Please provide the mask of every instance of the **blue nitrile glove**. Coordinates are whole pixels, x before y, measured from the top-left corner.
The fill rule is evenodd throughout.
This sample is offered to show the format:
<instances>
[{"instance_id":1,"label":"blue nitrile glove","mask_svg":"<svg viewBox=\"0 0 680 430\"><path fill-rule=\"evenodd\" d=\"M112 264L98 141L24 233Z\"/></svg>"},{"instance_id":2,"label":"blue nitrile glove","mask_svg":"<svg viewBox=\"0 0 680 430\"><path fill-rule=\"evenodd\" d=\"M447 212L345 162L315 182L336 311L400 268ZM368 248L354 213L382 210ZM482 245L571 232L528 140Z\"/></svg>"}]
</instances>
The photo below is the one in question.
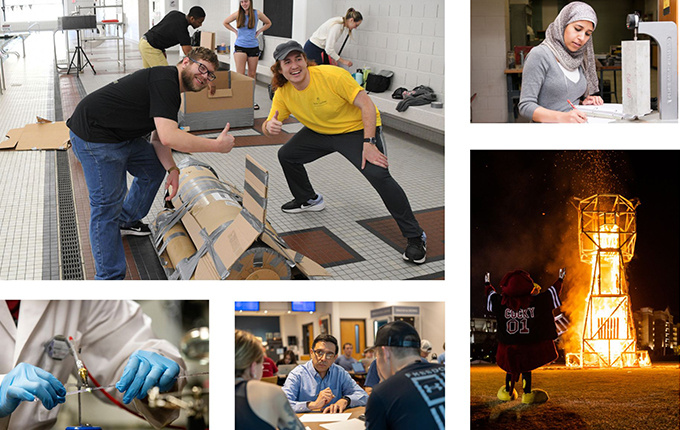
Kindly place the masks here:
<instances>
[{"instance_id":1,"label":"blue nitrile glove","mask_svg":"<svg viewBox=\"0 0 680 430\"><path fill-rule=\"evenodd\" d=\"M19 405L21 401L34 401L36 398L40 400L45 408L50 409L65 401L66 390L60 381L54 376L48 372L35 366L25 363L19 363L16 367L6 374L0 385L0 417L4 417L12 413Z\"/></svg>"},{"instance_id":2,"label":"blue nitrile glove","mask_svg":"<svg viewBox=\"0 0 680 430\"><path fill-rule=\"evenodd\" d=\"M180 366L175 362L154 352L140 350L131 355L121 378L116 384L118 391L125 394L122 401L126 404L130 403L134 398L142 399L146 397L148 390L157 385L162 393L172 388L180 371Z\"/></svg>"}]
</instances>

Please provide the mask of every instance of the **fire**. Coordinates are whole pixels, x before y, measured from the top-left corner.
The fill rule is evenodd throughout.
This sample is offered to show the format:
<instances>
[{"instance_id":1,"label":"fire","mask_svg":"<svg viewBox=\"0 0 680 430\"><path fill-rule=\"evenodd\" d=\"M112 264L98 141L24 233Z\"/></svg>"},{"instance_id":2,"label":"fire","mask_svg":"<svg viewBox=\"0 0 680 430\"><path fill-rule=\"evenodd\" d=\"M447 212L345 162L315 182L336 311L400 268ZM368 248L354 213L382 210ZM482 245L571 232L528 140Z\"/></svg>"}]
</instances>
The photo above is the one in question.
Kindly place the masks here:
<instances>
[{"instance_id":1,"label":"fire","mask_svg":"<svg viewBox=\"0 0 680 430\"><path fill-rule=\"evenodd\" d=\"M580 327L582 335L579 350L567 351L567 366L572 367L634 367L651 365L647 351L636 351L636 341L630 301L625 275L625 264L632 259L636 236L635 209L637 205L619 195L595 195L579 201L578 208L579 213L579 244L581 261L591 266L591 284L585 300L585 315Z\"/></svg>"}]
</instances>

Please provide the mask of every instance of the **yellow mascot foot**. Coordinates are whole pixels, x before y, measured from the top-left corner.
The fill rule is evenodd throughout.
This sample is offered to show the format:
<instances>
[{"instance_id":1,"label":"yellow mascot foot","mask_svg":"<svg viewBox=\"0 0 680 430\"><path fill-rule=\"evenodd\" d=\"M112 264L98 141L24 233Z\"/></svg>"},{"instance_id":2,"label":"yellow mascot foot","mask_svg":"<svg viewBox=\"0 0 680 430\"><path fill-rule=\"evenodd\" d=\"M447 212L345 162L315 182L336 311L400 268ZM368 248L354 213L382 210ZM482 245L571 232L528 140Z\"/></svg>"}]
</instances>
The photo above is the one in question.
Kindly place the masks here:
<instances>
[{"instance_id":1,"label":"yellow mascot foot","mask_svg":"<svg viewBox=\"0 0 680 430\"><path fill-rule=\"evenodd\" d=\"M531 393L524 393L522 397L522 403L527 404L538 404L545 403L549 398L548 393L543 390L537 389L533 389ZM500 391L499 394L500 396Z\"/></svg>"},{"instance_id":2,"label":"yellow mascot foot","mask_svg":"<svg viewBox=\"0 0 680 430\"><path fill-rule=\"evenodd\" d=\"M498 390L497 397L502 401L508 401L515 400L518 396L517 392L513 388L512 394L507 391L505 386L503 386Z\"/></svg>"}]
</instances>

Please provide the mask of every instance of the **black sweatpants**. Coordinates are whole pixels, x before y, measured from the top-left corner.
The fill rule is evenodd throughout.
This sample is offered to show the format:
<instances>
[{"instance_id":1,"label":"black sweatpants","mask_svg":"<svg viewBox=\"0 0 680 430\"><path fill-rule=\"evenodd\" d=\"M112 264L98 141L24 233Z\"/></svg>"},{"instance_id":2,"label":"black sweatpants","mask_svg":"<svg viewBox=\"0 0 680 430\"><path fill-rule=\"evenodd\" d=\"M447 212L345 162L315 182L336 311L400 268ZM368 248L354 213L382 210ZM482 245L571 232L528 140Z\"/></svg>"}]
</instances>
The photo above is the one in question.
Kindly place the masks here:
<instances>
[{"instance_id":1,"label":"black sweatpants","mask_svg":"<svg viewBox=\"0 0 680 430\"><path fill-rule=\"evenodd\" d=\"M391 177L389 170L366 162L365 169L361 169L363 146L363 130L337 135L326 135L317 133L305 127L278 150L278 157L290 189L296 201L303 202L314 197L316 193L310 182L307 172L304 165L336 151L340 153L357 168L377 191L386 207L397 223L404 237L420 237L423 232L414 216L407 197L400 185ZM385 153L381 127L377 127L376 132L377 146L380 151Z\"/></svg>"}]
</instances>

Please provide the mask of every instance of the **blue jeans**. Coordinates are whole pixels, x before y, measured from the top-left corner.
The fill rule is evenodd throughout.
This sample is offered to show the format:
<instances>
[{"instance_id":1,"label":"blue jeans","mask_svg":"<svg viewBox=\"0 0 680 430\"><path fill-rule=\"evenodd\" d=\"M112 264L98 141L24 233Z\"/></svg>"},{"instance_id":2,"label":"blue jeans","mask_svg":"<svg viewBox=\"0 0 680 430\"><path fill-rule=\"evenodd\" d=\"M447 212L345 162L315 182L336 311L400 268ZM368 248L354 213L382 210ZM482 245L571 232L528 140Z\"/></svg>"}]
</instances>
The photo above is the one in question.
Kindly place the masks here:
<instances>
[{"instance_id":1,"label":"blue jeans","mask_svg":"<svg viewBox=\"0 0 680 430\"><path fill-rule=\"evenodd\" d=\"M165 170L157 157L152 145L144 137L117 143L96 143L85 141L70 131L70 138L75 155L81 163L89 193L91 215L89 233L96 271L95 279L125 279L126 265L120 227L132 225L146 216L165 176ZM128 193L126 171L135 177Z\"/></svg>"}]
</instances>

